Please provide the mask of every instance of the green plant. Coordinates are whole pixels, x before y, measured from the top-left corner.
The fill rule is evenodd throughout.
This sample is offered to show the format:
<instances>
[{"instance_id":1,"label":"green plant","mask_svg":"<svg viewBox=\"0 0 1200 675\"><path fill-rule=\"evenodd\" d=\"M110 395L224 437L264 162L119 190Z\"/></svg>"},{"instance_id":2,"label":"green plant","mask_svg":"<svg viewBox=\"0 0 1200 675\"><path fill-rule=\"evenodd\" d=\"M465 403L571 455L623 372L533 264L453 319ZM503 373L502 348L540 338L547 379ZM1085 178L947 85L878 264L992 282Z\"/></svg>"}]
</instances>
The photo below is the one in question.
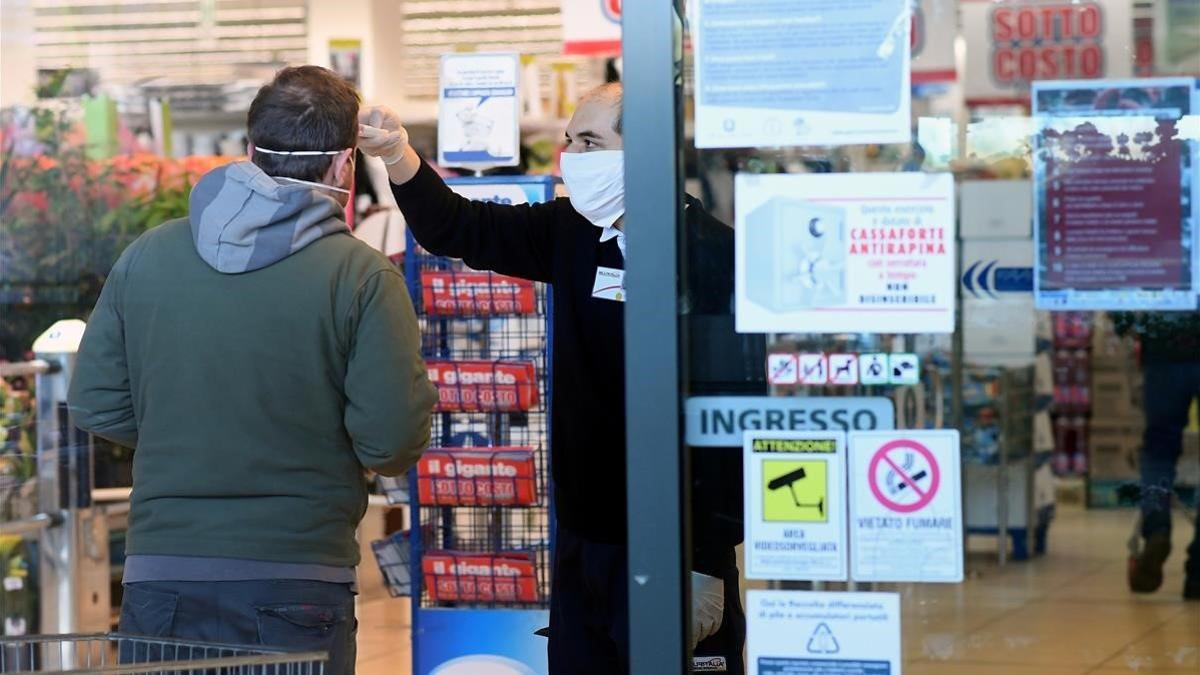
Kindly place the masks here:
<instances>
[{"instance_id":1,"label":"green plant","mask_svg":"<svg viewBox=\"0 0 1200 675\"><path fill-rule=\"evenodd\" d=\"M40 332L60 318L85 318L98 297L106 275L122 251L149 228L186 214L191 184L223 159L211 158L171 159L142 154L124 155L101 161L88 159L76 109L52 104L30 109L0 111L0 229L0 310L6 317L0 328L0 356L18 360Z\"/></svg>"}]
</instances>

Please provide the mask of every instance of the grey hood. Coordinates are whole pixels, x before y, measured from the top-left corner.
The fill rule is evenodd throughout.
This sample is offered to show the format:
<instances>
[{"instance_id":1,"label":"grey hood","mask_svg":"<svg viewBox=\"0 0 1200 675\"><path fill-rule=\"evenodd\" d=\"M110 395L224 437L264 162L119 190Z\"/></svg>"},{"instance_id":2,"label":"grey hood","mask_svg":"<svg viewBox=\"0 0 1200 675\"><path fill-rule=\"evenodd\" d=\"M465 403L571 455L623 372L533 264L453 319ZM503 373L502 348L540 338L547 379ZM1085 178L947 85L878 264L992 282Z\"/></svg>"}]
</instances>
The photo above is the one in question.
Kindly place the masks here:
<instances>
[{"instance_id":1,"label":"grey hood","mask_svg":"<svg viewBox=\"0 0 1200 675\"><path fill-rule=\"evenodd\" d=\"M219 272L230 274L249 272L272 265L325 236L348 231L342 206L333 198L310 186L285 183L267 175L256 165L248 161L241 161L217 168L205 175L192 190L189 202L189 218L196 250L204 261Z\"/></svg>"}]
</instances>

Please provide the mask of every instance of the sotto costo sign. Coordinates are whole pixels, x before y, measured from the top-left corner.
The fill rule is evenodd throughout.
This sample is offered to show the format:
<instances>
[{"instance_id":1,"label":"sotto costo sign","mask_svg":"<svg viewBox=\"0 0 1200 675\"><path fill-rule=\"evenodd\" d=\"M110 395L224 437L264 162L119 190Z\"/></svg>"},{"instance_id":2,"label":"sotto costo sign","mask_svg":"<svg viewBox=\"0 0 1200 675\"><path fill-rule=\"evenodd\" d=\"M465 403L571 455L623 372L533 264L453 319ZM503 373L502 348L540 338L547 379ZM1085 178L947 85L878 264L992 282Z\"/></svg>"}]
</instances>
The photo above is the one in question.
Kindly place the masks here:
<instances>
[{"instance_id":1,"label":"sotto costo sign","mask_svg":"<svg viewBox=\"0 0 1200 675\"><path fill-rule=\"evenodd\" d=\"M963 31L968 46L964 95L969 103L979 104L1019 102L1028 98L1030 83L1036 80L1091 79L1132 76L1132 30L1131 3L1125 0L964 0L961 6Z\"/></svg>"}]
</instances>

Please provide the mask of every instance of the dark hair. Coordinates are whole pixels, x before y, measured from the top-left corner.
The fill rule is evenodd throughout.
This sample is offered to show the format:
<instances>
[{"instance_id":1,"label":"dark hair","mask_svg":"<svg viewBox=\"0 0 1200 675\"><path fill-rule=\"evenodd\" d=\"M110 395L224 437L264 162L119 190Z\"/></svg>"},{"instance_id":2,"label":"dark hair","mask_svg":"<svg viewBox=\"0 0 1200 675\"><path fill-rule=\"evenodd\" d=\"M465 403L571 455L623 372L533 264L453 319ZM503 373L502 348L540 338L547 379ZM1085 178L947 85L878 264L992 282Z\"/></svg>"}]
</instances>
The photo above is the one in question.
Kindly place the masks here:
<instances>
[{"instance_id":1,"label":"dark hair","mask_svg":"<svg viewBox=\"0 0 1200 675\"><path fill-rule=\"evenodd\" d=\"M600 85L585 93L580 99L580 103L595 101L602 101L617 108L613 127L617 134L622 134L623 130L623 84L618 80Z\"/></svg>"},{"instance_id":2,"label":"dark hair","mask_svg":"<svg viewBox=\"0 0 1200 675\"><path fill-rule=\"evenodd\" d=\"M356 147L360 97L354 87L332 71L318 66L307 65L281 69L272 81L261 88L250 106L247 123L249 140L254 146L275 150L337 150ZM297 156L254 153L252 161L269 175L316 181L321 179L328 170L335 156Z\"/></svg>"}]
</instances>

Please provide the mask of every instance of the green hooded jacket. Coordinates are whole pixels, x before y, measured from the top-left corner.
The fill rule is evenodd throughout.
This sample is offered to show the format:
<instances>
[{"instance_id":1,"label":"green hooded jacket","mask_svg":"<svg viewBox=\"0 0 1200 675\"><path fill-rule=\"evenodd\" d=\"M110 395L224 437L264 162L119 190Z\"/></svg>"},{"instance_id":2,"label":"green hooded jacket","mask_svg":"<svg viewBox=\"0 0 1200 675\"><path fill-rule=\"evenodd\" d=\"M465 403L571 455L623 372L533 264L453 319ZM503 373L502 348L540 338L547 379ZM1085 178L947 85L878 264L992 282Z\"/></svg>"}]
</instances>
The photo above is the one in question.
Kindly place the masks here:
<instances>
[{"instance_id":1,"label":"green hooded jacket","mask_svg":"<svg viewBox=\"0 0 1200 675\"><path fill-rule=\"evenodd\" d=\"M351 236L335 200L312 187L277 181L246 161L209 172L191 193L189 220L171 221L145 234L127 249L113 268L86 330L70 389L69 407L77 427L136 449L127 554L215 557L350 567L360 560L354 533L367 505L363 468L393 476L413 465L428 442L435 392L421 359L418 325L404 279L387 258Z\"/></svg>"}]
</instances>

